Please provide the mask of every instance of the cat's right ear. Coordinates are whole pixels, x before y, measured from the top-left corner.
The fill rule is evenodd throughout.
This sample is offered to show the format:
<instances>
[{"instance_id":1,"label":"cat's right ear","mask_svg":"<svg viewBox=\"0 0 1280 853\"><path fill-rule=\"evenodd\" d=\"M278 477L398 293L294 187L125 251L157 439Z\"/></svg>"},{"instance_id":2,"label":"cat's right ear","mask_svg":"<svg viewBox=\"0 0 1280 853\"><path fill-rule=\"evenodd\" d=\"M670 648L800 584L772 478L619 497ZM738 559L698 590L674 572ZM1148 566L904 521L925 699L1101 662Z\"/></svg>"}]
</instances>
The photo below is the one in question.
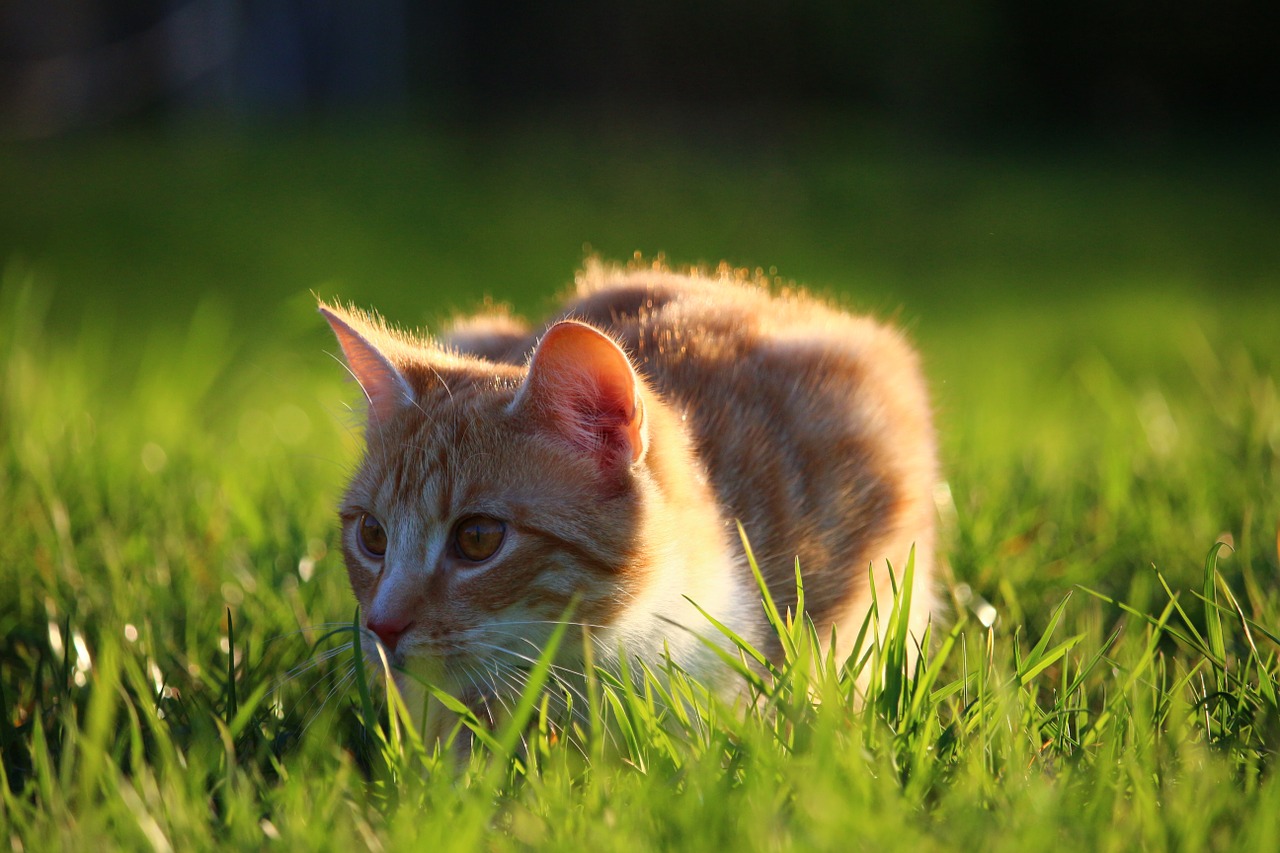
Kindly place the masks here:
<instances>
[{"instance_id":1,"label":"cat's right ear","mask_svg":"<svg viewBox=\"0 0 1280 853\"><path fill-rule=\"evenodd\" d=\"M341 310L321 304L319 310L331 326L339 342L349 369L361 387L368 401L370 420L386 420L413 401L412 390L402 375L357 326L364 325L356 317Z\"/></svg>"},{"instance_id":2,"label":"cat's right ear","mask_svg":"<svg viewBox=\"0 0 1280 853\"><path fill-rule=\"evenodd\" d=\"M639 382L627 356L611 338L592 327L575 321L563 321L553 325L541 339L532 357L527 377L513 405L523 406L576 449L594 456L603 468L609 468L618 463L628 466L641 460L646 450L647 434Z\"/></svg>"}]
</instances>

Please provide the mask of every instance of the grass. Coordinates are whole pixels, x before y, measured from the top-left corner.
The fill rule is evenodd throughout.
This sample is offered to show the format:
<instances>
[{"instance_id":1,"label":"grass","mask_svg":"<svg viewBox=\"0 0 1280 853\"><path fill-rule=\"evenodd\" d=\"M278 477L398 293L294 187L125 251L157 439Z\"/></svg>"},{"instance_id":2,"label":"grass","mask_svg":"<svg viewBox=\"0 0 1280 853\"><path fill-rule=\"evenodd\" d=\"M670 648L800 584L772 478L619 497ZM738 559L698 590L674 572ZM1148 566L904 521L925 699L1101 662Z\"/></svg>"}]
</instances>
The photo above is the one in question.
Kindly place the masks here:
<instances>
[{"instance_id":1,"label":"grass","mask_svg":"<svg viewBox=\"0 0 1280 853\"><path fill-rule=\"evenodd\" d=\"M9 151L1 166L0 247L9 257L0 292L0 501L10 526L0 541L0 824L12 849L264 847L422 849L598 848L769 849L1275 848L1280 841L1278 642L1280 635L1280 400L1274 330L1280 323L1269 158L1226 167L1193 150L1139 158L1123 152L972 154L906 149L837 128L819 142L772 148L767 140L721 156L674 138L579 141L535 132L475 144L454 136L104 138ZM601 674L579 733L548 727L500 731L460 769L438 756L349 677L352 603L335 543L332 507L359 443L342 404L350 398L307 290L362 299L409 323L474 302L477 282L525 310L537 309L579 261L583 240L614 256L665 247L674 258L764 264L882 311L901 309L930 366L953 505L944 515L956 610L909 681L900 637L867 659L880 675L868 701L857 703L844 662L812 661L805 621L778 616L793 664L763 676L752 711L723 709L677 673L642 680L643 690Z\"/></svg>"}]
</instances>

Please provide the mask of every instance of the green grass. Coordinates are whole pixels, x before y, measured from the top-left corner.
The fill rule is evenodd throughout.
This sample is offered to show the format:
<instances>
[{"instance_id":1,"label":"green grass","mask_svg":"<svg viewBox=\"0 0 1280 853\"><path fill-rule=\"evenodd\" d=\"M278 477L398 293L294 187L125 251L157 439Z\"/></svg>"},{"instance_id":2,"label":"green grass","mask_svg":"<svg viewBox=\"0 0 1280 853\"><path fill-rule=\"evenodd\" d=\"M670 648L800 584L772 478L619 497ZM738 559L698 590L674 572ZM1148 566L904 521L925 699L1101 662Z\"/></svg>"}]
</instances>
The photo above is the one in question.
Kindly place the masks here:
<instances>
[{"instance_id":1,"label":"green grass","mask_svg":"<svg viewBox=\"0 0 1280 853\"><path fill-rule=\"evenodd\" d=\"M448 133L90 139L8 151L0 163L0 249L8 259L0 290L0 496L9 531L0 540L0 826L13 849L264 847L278 839L290 848L887 849L1274 849L1280 842L1278 639L1280 635L1280 347L1280 223L1271 158L1224 151L965 154L921 150L831 127L814 142L755 141L729 153L671 138L521 132L483 141ZM648 692L600 675L579 733L546 726L499 732L460 769L431 751L348 679L352 601L335 543L334 504L359 443L344 403L352 399L308 291L360 298L411 324L472 304L486 292L534 311L568 278L586 242L615 257L665 248L673 259L760 264L905 320L927 357L954 508L945 508L946 555L960 597L912 682L901 678L902 640L870 654L878 685L861 705L837 662L811 662L804 621L793 622L794 663L762 678L752 711L719 708L678 673L642 680Z\"/></svg>"}]
</instances>

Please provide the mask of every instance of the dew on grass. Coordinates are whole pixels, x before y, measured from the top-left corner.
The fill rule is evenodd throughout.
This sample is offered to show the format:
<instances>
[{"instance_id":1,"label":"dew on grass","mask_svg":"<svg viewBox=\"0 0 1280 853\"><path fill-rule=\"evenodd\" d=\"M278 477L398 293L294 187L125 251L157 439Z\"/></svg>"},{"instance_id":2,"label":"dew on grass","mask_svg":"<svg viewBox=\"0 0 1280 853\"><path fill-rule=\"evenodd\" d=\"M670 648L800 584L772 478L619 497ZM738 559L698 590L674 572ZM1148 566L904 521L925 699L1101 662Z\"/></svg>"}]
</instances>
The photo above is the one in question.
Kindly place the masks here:
<instances>
[{"instance_id":1,"label":"dew on grass","mask_svg":"<svg viewBox=\"0 0 1280 853\"><path fill-rule=\"evenodd\" d=\"M232 649L226 636L219 637L219 649L224 654L232 654ZM233 664L239 666L242 660L242 650L238 646L234 651Z\"/></svg>"},{"instance_id":2,"label":"dew on grass","mask_svg":"<svg viewBox=\"0 0 1280 853\"><path fill-rule=\"evenodd\" d=\"M983 600L974 607L975 614L981 624L986 628L991 628L998 620L999 615L995 607L988 602Z\"/></svg>"},{"instance_id":3,"label":"dew on grass","mask_svg":"<svg viewBox=\"0 0 1280 853\"><path fill-rule=\"evenodd\" d=\"M957 599L962 605L967 606L984 628L991 628L999 619L999 612L993 605L966 583L957 584L955 594Z\"/></svg>"},{"instance_id":4,"label":"dew on grass","mask_svg":"<svg viewBox=\"0 0 1280 853\"><path fill-rule=\"evenodd\" d=\"M148 659L147 664L148 672L157 693L164 689L165 680L162 672L154 660Z\"/></svg>"},{"instance_id":5,"label":"dew on grass","mask_svg":"<svg viewBox=\"0 0 1280 853\"><path fill-rule=\"evenodd\" d=\"M82 687L87 684L87 675L92 669L92 660L85 639L79 630L72 630L72 644L75 651L75 673L72 679L76 685Z\"/></svg>"},{"instance_id":6,"label":"dew on grass","mask_svg":"<svg viewBox=\"0 0 1280 853\"><path fill-rule=\"evenodd\" d=\"M125 638L129 643L133 643L137 642L139 635L138 629L132 623L127 623L124 627L124 634Z\"/></svg>"},{"instance_id":7,"label":"dew on grass","mask_svg":"<svg viewBox=\"0 0 1280 853\"><path fill-rule=\"evenodd\" d=\"M48 623L48 629L49 647L54 657L63 657L65 650L64 641L62 635L61 630L57 622L51 619Z\"/></svg>"}]
</instances>

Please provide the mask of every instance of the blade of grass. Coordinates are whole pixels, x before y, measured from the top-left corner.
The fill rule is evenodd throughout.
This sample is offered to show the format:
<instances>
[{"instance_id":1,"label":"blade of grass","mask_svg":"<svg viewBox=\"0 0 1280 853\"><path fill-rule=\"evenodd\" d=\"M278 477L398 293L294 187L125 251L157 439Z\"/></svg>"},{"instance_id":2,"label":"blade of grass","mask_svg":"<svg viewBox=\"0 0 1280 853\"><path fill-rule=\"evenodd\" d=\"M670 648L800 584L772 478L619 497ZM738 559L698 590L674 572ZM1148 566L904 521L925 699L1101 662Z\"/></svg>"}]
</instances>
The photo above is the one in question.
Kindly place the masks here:
<instances>
[{"instance_id":1,"label":"blade of grass","mask_svg":"<svg viewBox=\"0 0 1280 853\"><path fill-rule=\"evenodd\" d=\"M378 718L374 708L363 650L360 623L360 608L357 606L349 629L352 635L351 648L351 655L361 711L361 717L365 730L371 738L379 732Z\"/></svg>"},{"instance_id":2,"label":"blade of grass","mask_svg":"<svg viewBox=\"0 0 1280 853\"><path fill-rule=\"evenodd\" d=\"M1225 543L1217 542L1210 548L1204 563L1202 585L1207 637L1210 651L1222 664L1221 669L1225 671L1227 660L1220 612L1217 607L1217 556ZM1220 672L1217 678L1219 690L1225 689L1224 672Z\"/></svg>"},{"instance_id":3,"label":"blade of grass","mask_svg":"<svg viewBox=\"0 0 1280 853\"><path fill-rule=\"evenodd\" d=\"M228 649L227 676L227 697L225 721L230 728L233 719L238 715L238 707L236 687L235 666L236 649L233 616L230 607L226 608Z\"/></svg>"},{"instance_id":4,"label":"blade of grass","mask_svg":"<svg viewBox=\"0 0 1280 853\"><path fill-rule=\"evenodd\" d=\"M785 622L778 609L760 569L744 528L739 520L736 524L747 562L757 585L768 622L778 636L783 646L784 655L789 658L794 657L795 650Z\"/></svg>"},{"instance_id":5,"label":"blade of grass","mask_svg":"<svg viewBox=\"0 0 1280 853\"><path fill-rule=\"evenodd\" d=\"M520 740L531 719L550 674L555 658L568 627L570 618L578 603L576 596L561 615L528 678L515 707L497 738L501 754L509 759L513 756L516 743Z\"/></svg>"}]
</instances>

